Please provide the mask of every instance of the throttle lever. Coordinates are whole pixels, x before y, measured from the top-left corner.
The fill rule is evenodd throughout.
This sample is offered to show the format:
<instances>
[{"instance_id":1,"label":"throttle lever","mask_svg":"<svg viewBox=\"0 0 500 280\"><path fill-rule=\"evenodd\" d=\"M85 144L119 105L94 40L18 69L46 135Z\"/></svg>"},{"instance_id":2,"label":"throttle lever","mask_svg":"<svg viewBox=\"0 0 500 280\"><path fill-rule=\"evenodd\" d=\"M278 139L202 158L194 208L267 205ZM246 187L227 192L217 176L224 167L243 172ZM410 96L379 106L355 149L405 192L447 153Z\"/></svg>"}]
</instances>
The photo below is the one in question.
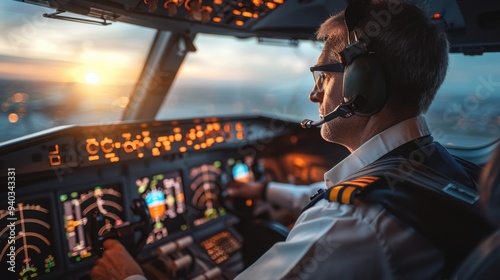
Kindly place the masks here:
<instances>
[{"instance_id":1,"label":"throttle lever","mask_svg":"<svg viewBox=\"0 0 500 280\"><path fill-rule=\"evenodd\" d=\"M115 239L120 241L131 255L134 257L142 250L152 229L149 210L143 199L135 199L131 208L132 212L136 215L140 216L140 220L132 223L127 222L114 226L108 231L99 236L99 223L104 224L104 216L97 210L93 212L92 217L86 226L86 233L89 241L95 253L101 257L104 249L102 246L103 242L108 239ZM134 233L139 230L141 234L136 242L134 242Z\"/></svg>"}]
</instances>

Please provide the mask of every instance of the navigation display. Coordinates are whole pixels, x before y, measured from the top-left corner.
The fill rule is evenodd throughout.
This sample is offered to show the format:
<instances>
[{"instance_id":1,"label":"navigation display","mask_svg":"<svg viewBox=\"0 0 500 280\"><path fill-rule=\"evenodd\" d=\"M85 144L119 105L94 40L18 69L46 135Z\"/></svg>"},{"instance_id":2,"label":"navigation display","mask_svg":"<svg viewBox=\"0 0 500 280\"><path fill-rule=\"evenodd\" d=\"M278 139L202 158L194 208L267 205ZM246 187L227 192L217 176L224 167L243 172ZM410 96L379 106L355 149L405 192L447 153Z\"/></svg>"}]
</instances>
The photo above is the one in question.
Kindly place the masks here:
<instances>
[{"instance_id":1,"label":"navigation display","mask_svg":"<svg viewBox=\"0 0 500 280\"><path fill-rule=\"evenodd\" d=\"M63 211L63 217L67 247L67 255L71 263L77 263L92 256L94 254L85 233L85 226L89 221L95 211L99 211L104 217L104 223L99 225L98 234L102 235L116 225L123 224L124 218L123 199L121 189L119 185L100 185L83 190L60 194L59 198Z\"/></svg>"},{"instance_id":2,"label":"navigation display","mask_svg":"<svg viewBox=\"0 0 500 280\"><path fill-rule=\"evenodd\" d=\"M8 277L8 279L30 279L45 275L51 275L61 267L61 262L55 253L53 230L52 211L49 199L38 198L30 201L17 201L14 203L0 206L0 224L5 226L0 226L0 268L4 276L2 278Z\"/></svg>"},{"instance_id":3,"label":"navigation display","mask_svg":"<svg viewBox=\"0 0 500 280\"><path fill-rule=\"evenodd\" d=\"M216 161L211 164L203 164L199 166L191 168L190 173L190 189L192 192L191 203L194 208L193 213L196 218L192 221L196 227L208 221L216 218L225 215L226 211L219 200L222 185L220 179L222 172L222 164L220 161Z\"/></svg>"},{"instance_id":4,"label":"navigation display","mask_svg":"<svg viewBox=\"0 0 500 280\"><path fill-rule=\"evenodd\" d=\"M185 216L187 212L182 180L179 170L174 172L162 173L151 176L137 178L136 183L138 193L144 200L150 211L151 221L153 225L153 229L145 244L151 244L168 236L172 233L188 229L189 221L188 223Z\"/></svg>"}]
</instances>

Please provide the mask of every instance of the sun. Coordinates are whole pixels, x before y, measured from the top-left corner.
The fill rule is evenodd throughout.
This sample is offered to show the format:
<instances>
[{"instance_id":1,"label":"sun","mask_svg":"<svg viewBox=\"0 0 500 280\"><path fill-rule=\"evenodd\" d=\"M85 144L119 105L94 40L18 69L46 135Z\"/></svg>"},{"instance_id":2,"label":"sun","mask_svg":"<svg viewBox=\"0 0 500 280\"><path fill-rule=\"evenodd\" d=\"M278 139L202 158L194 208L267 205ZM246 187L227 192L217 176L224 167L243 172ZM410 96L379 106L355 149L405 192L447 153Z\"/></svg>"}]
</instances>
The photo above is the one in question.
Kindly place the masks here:
<instances>
[{"instance_id":1,"label":"sun","mask_svg":"<svg viewBox=\"0 0 500 280\"><path fill-rule=\"evenodd\" d=\"M100 79L100 77L98 73L94 72L87 72L85 75L85 83L88 84L95 85L99 83Z\"/></svg>"}]
</instances>

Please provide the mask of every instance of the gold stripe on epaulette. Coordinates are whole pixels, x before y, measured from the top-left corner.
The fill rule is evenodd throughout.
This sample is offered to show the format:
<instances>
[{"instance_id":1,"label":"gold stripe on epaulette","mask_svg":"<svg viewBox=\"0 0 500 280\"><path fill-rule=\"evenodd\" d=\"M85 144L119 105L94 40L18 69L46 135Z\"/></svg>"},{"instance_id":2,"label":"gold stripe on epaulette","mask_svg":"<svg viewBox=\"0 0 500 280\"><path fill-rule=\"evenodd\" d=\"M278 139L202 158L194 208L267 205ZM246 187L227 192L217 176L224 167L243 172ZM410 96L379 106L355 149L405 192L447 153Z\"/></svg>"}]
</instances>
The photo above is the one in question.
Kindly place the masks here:
<instances>
[{"instance_id":1,"label":"gold stripe on epaulette","mask_svg":"<svg viewBox=\"0 0 500 280\"><path fill-rule=\"evenodd\" d=\"M327 197L330 202L339 202L345 204L352 204L354 199L355 195L365 187L379 179L379 177L373 176L362 176L364 177L357 178L349 181L343 182L333 187L328 190L329 193Z\"/></svg>"},{"instance_id":2,"label":"gold stripe on epaulette","mask_svg":"<svg viewBox=\"0 0 500 280\"><path fill-rule=\"evenodd\" d=\"M351 186L346 186L343 191L341 202L345 204L349 204L351 201L351 196L353 192L360 188L358 188Z\"/></svg>"},{"instance_id":3,"label":"gold stripe on epaulette","mask_svg":"<svg viewBox=\"0 0 500 280\"><path fill-rule=\"evenodd\" d=\"M340 186L335 186L330 189L329 197L329 201L337 201L338 196L339 192L345 186L338 185Z\"/></svg>"}]
</instances>

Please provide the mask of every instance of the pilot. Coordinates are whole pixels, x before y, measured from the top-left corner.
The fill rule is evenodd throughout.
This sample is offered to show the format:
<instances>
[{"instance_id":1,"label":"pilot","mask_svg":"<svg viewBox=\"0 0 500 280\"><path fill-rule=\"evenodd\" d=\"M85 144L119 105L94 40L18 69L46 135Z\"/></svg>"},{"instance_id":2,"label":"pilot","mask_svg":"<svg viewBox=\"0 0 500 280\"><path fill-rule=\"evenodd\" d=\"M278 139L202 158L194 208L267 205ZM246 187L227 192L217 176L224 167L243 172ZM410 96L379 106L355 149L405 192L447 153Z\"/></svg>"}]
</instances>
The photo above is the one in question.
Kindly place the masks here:
<instances>
[{"instance_id":1,"label":"pilot","mask_svg":"<svg viewBox=\"0 0 500 280\"><path fill-rule=\"evenodd\" d=\"M408 159L472 189L475 183L461 163L433 140L424 116L445 77L448 64L448 43L445 33L436 26L422 10L406 2L373 0L375 1L354 1L343 11L327 19L317 31L317 38L326 42L313 70L315 85L310 94L311 101L318 103L321 117L324 122L321 128L321 135L327 141L344 145L351 154L327 172L322 187L327 189L313 200L300 215L285 242L277 243L252 265L240 274L236 279L372 279L432 279L445 278L480 240L489 234L488 226L462 227L449 237L463 241L454 245L452 254L424 233L414 227L414 223L399 219L399 214L377 203L352 198L346 189L340 189L344 195L335 196L334 190L346 186L366 185L375 180L382 186L390 184L377 176L364 176L372 170L384 171L384 165L390 158L402 162ZM142 271L118 241L109 240L104 243L105 252L91 271L95 279L135 277L130 279L141 279ZM307 204L310 192L316 192L316 186L308 188L291 188L281 185L252 182L247 185L234 185L229 195L259 196L264 192L268 200L299 209ZM438 232L454 226L458 214L442 217L440 211L431 212L431 219L443 222L430 228ZM424 210L427 205L432 209L434 200L410 197L410 205ZM426 225L426 219L410 211L416 221L425 220L420 225ZM401 168L409 176L414 176L408 170L412 165ZM472 221L464 219L459 223L467 225ZM312 127L319 123L307 123Z\"/></svg>"}]
</instances>

